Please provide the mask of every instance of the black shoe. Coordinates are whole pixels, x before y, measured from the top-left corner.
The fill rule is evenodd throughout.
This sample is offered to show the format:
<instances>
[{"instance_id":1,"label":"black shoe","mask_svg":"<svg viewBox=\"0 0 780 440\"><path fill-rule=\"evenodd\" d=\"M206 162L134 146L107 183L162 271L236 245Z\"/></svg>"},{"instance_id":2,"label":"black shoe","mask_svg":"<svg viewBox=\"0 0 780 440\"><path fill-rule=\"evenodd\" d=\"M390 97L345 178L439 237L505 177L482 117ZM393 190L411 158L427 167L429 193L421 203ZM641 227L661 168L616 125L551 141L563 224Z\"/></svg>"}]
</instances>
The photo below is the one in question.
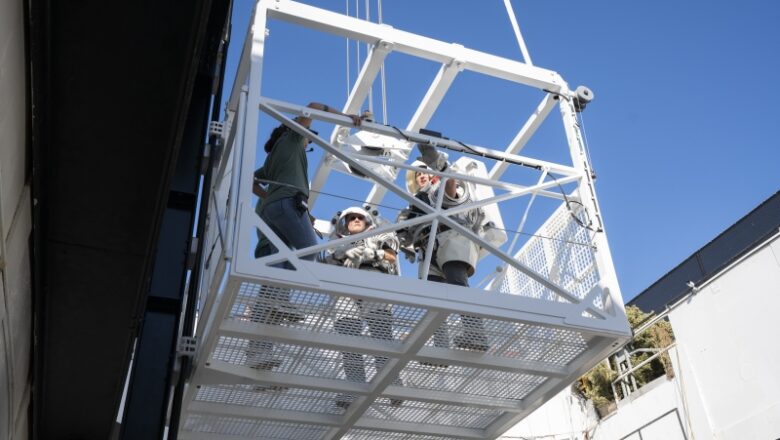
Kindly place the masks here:
<instances>
[{"instance_id":1,"label":"black shoe","mask_svg":"<svg viewBox=\"0 0 780 440\"><path fill-rule=\"evenodd\" d=\"M339 394L334 402L336 406L342 409L347 410L351 404L353 399L352 395Z\"/></svg>"},{"instance_id":2,"label":"black shoe","mask_svg":"<svg viewBox=\"0 0 780 440\"><path fill-rule=\"evenodd\" d=\"M273 309L269 311L269 317L271 322L279 322L283 321L296 322L301 322L305 320L305 315L297 310L299 309L295 305L289 304L280 305L278 304L273 306Z\"/></svg>"},{"instance_id":3,"label":"black shoe","mask_svg":"<svg viewBox=\"0 0 780 440\"><path fill-rule=\"evenodd\" d=\"M422 361L418 361L418 364L425 366L437 368L442 368L444 369L449 368L450 365L446 364L429 362Z\"/></svg>"},{"instance_id":4,"label":"black shoe","mask_svg":"<svg viewBox=\"0 0 780 440\"><path fill-rule=\"evenodd\" d=\"M486 352L490 349L487 340L487 339L484 335L466 334L455 336L454 341L454 345L458 348L475 351Z\"/></svg>"},{"instance_id":5,"label":"black shoe","mask_svg":"<svg viewBox=\"0 0 780 440\"><path fill-rule=\"evenodd\" d=\"M253 361L248 358L247 365L251 368L257 370L272 370L280 366L283 362L279 359L270 359L257 361Z\"/></svg>"},{"instance_id":6,"label":"black shoe","mask_svg":"<svg viewBox=\"0 0 780 440\"><path fill-rule=\"evenodd\" d=\"M256 385L253 387L253 391L258 392L281 392L285 391L289 389L290 388L286 386L276 385Z\"/></svg>"}]
</instances>

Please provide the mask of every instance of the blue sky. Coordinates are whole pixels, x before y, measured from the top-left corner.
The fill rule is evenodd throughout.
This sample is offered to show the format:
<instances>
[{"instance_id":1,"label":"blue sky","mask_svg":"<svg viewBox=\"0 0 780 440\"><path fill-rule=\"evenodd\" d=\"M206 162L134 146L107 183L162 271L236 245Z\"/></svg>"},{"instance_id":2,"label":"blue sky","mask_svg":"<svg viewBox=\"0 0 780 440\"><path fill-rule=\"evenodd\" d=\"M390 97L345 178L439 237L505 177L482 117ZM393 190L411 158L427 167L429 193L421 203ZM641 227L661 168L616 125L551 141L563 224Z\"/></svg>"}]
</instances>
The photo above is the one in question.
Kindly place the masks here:
<instances>
[{"instance_id":1,"label":"blue sky","mask_svg":"<svg viewBox=\"0 0 780 440\"><path fill-rule=\"evenodd\" d=\"M633 297L780 188L780 143L776 133L780 120L780 92L776 81L780 67L780 2L772 0L734 1L608 1L580 2L512 0L513 6L534 64L560 73L572 88L583 83L594 91L595 99L583 114L585 131L597 180L597 189L613 257L625 300ZM345 40L271 21L262 94L300 104L316 101L340 107L346 99L347 80ZM460 74L429 126L467 143L504 148L542 98L541 92L524 90L471 74ZM473 2L446 0L384 0L383 21L397 28L517 60L522 58L501 0ZM388 115L390 124L405 126L439 66L392 53L387 62ZM253 5L252 1L236 0L226 83L229 90ZM556 159L551 147L560 119L555 109L526 153ZM345 0L309 1L304 3L344 13ZM337 175L328 188L349 195L350 182ZM322 218L341 202L323 202L315 214ZM350 71L353 82L356 71L354 44L350 51ZM261 119L262 141L274 123ZM379 89L375 88L375 111L379 117ZM385 199L390 206L404 206L400 200ZM371 1L372 19L376 21L376 0ZM310 158L312 170L318 161L315 153ZM366 2L358 1L362 16ZM355 0L348 1L353 16Z\"/></svg>"}]
</instances>

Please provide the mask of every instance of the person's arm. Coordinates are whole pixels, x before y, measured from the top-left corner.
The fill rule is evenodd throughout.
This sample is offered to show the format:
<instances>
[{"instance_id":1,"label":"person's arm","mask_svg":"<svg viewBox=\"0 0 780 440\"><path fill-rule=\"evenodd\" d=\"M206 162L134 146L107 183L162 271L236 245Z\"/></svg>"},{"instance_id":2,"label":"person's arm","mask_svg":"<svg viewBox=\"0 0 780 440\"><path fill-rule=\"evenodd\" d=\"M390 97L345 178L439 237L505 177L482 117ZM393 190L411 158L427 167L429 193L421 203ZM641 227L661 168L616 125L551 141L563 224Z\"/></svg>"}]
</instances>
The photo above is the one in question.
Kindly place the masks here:
<instances>
[{"instance_id":1,"label":"person's arm","mask_svg":"<svg viewBox=\"0 0 780 440\"><path fill-rule=\"evenodd\" d=\"M385 249L384 252L384 260L385 260L392 264L395 264L397 259L397 255L395 251L390 249Z\"/></svg>"},{"instance_id":2,"label":"person's arm","mask_svg":"<svg viewBox=\"0 0 780 440\"><path fill-rule=\"evenodd\" d=\"M445 189L445 191L446 195L453 199L457 199L457 191L458 181L454 179L450 178L446 180Z\"/></svg>"},{"instance_id":3,"label":"person's arm","mask_svg":"<svg viewBox=\"0 0 780 440\"><path fill-rule=\"evenodd\" d=\"M353 122L356 126L360 126L362 120L360 116L356 115L352 115L346 114L334 108L324 104L315 102L310 102L307 107L323 111L330 113L348 117L351 118ZM309 123L312 121L308 118L305 119L309 119ZM307 124L307 128L309 127Z\"/></svg>"}]
</instances>

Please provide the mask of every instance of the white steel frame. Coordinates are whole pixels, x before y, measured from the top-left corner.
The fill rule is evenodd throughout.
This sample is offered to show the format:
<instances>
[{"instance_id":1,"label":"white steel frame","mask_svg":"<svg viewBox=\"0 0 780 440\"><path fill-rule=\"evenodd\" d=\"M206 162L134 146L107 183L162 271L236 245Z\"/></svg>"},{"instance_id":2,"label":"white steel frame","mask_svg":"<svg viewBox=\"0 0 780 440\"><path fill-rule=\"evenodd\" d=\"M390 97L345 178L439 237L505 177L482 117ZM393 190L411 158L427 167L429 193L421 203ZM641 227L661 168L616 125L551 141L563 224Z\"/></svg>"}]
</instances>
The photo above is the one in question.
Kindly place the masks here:
<instances>
[{"instance_id":1,"label":"white steel frame","mask_svg":"<svg viewBox=\"0 0 780 440\"><path fill-rule=\"evenodd\" d=\"M199 344L195 370L186 392L180 437L196 439L233 437L186 430L188 415L207 415L323 426L323 438L336 439L358 429L375 431L469 439L496 438L623 343L630 335L588 163L568 84L555 72L331 12L289 0L259 0L245 45L229 106L225 133L227 147L218 169L208 248L213 246L221 256L204 275L204 295L198 329ZM503 190L495 197L448 210L424 204L365 166L366 162L387 163L380 159L347 154L332 145L339 126L352 127L352 119L260 96L266 23L270 17L374 45L343 109L346 113L357 113L386 56L394 51L441 63L438 74L403 132L379 124L364 122L361 129L463 152L463 144L417 133L429 121L459 71L468 70L546 91L545 97L504 151L470 145L468 149L498 160L486 180L449 172L431 172L445 179L457 178ZM461 233L503 261L508 269L523 274L555 294L555 301L506 294L493 289L485 291L398 277L388 284L386 275L347 269L301 260L305 256L359 237L338 240L300 250L290 250L254 212L250 203L260 110L309 138L326 152L311 185L315 191L324 186L334 160L343 161L375 182L367 201L377 204L388 190L427 213L421 217L374 229L369 235L426 222L441 223ZM456 212L522 196L577 199L592 219L591 242L598 281L584 296L579 296L516 258L497 248L450 218ZM291 327L226 320L243 284L248 283L311 291L422 308L426 312L401 344L389 344L331 333L321 334ZM450 314L470 314L486 319L577 332L588 347L566 366L427 346L427 341ZM338 351L350 350L389 358L387 363L368 384L253 369L215 359L212 354L221 337L246 339L261 338L279 343ZM465 395L452 391L419 390L393 384L393 379L414 361L419 361L541 376L548 378L520 400ZM257 408L196 401L197 389L209 385L251 384L257 383L349 394L360 396L341 416L268 408ZM503 413L481 429L363 417L379 397L494 410ZM563 120L573 166L518 155L557 103ZM523 186L498 180L512 163L540 169L543 177L533 186ZM309 132L284 114L303 115L337 125L329 142ZM251 241L246 237L258 227L280 252L260 259L251 258ZM566 197L554 189L563 184L576 182L577 190ZM286 259L296 268L295 272L268 266ZM413 169L410 165L392 162L397 169ZM544 181L547 175L556 175L557 181Z\"/></svg>"}]
</instances>

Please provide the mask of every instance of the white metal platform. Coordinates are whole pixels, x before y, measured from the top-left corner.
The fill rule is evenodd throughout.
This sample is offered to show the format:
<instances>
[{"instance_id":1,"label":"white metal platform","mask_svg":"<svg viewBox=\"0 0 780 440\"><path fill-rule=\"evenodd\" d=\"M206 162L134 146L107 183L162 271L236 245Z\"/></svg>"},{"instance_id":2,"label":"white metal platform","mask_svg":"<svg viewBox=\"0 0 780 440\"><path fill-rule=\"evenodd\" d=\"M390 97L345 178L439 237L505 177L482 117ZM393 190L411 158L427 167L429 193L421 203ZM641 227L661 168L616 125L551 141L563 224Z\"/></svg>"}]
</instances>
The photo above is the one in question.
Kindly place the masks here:
<instances>
[{"instance_id":1,"label":"white metal platform","mask_svg":"<svg viewBox=\"0 0 780 440\"><path fill-rule=\"evenodd\" d=\"M456 178L491 188L495 196L464 207L499 206L508 228L528 215L511 204L525 198L529 211L535 198L553 199L560 205L546 214L547 220L515 251L509 241L497 247L450 219L455 210L420 205L427 215L401 223L388 223L378 230L395 230L416 223L431 222L451 227L479 244L486 253L485 264L501 265L483 290L422 281L413 274L394 276L327 265L300 259L334 245L330 241L303 250L291 250L254 214L251 191L260 111L303 134L305 130L285 115L304 115L336 125L329 141L318 137L313 142L327 153L311 186L315 191L326 187L330 170L359 170L363 184L373 185L367 200L377 204L388 191L409 204L421 203L406 193L399 179L387 179L373 172L370 163L388 163L402 171L410 164L351 154L333 145L340 127L351 127L350 119L260 96L265 32L249 32L224 131L228 146L218 169L207 238L195 369L185 397L180 437L188 439L494 439L606 356L630 335L595 195L592 178L576 118L572 93L557 73L286 0L259 1L252 29L265 30L267 19L279 19L375 45L343 110L350 114L359 110L384 58L394 50L441 63L441 70L405 130L364 122L362 130L436 145L455 154L496 162L486 178L438 172L444 178ZM480 147L417 133L427 123L458 71L469 70L548 92L507 149ZM557 104L561 113L570 163L555 163L518 155L521 149ZM481 318L490 349L484 353L456 347L455 339L464 334L464 316ZM281 252L255 260L253 238L259 228ZM501 181L506 170L514 166L538 171L531 184ZM348 335L335 329L338 318L357 315L367 323ZM363 364L366 382L346 379L344 358ZM390 334L377 338L370 320L388 326ZM286 260L296 269L288 270L268 266Z\"/></svg>"}]
</instances>

